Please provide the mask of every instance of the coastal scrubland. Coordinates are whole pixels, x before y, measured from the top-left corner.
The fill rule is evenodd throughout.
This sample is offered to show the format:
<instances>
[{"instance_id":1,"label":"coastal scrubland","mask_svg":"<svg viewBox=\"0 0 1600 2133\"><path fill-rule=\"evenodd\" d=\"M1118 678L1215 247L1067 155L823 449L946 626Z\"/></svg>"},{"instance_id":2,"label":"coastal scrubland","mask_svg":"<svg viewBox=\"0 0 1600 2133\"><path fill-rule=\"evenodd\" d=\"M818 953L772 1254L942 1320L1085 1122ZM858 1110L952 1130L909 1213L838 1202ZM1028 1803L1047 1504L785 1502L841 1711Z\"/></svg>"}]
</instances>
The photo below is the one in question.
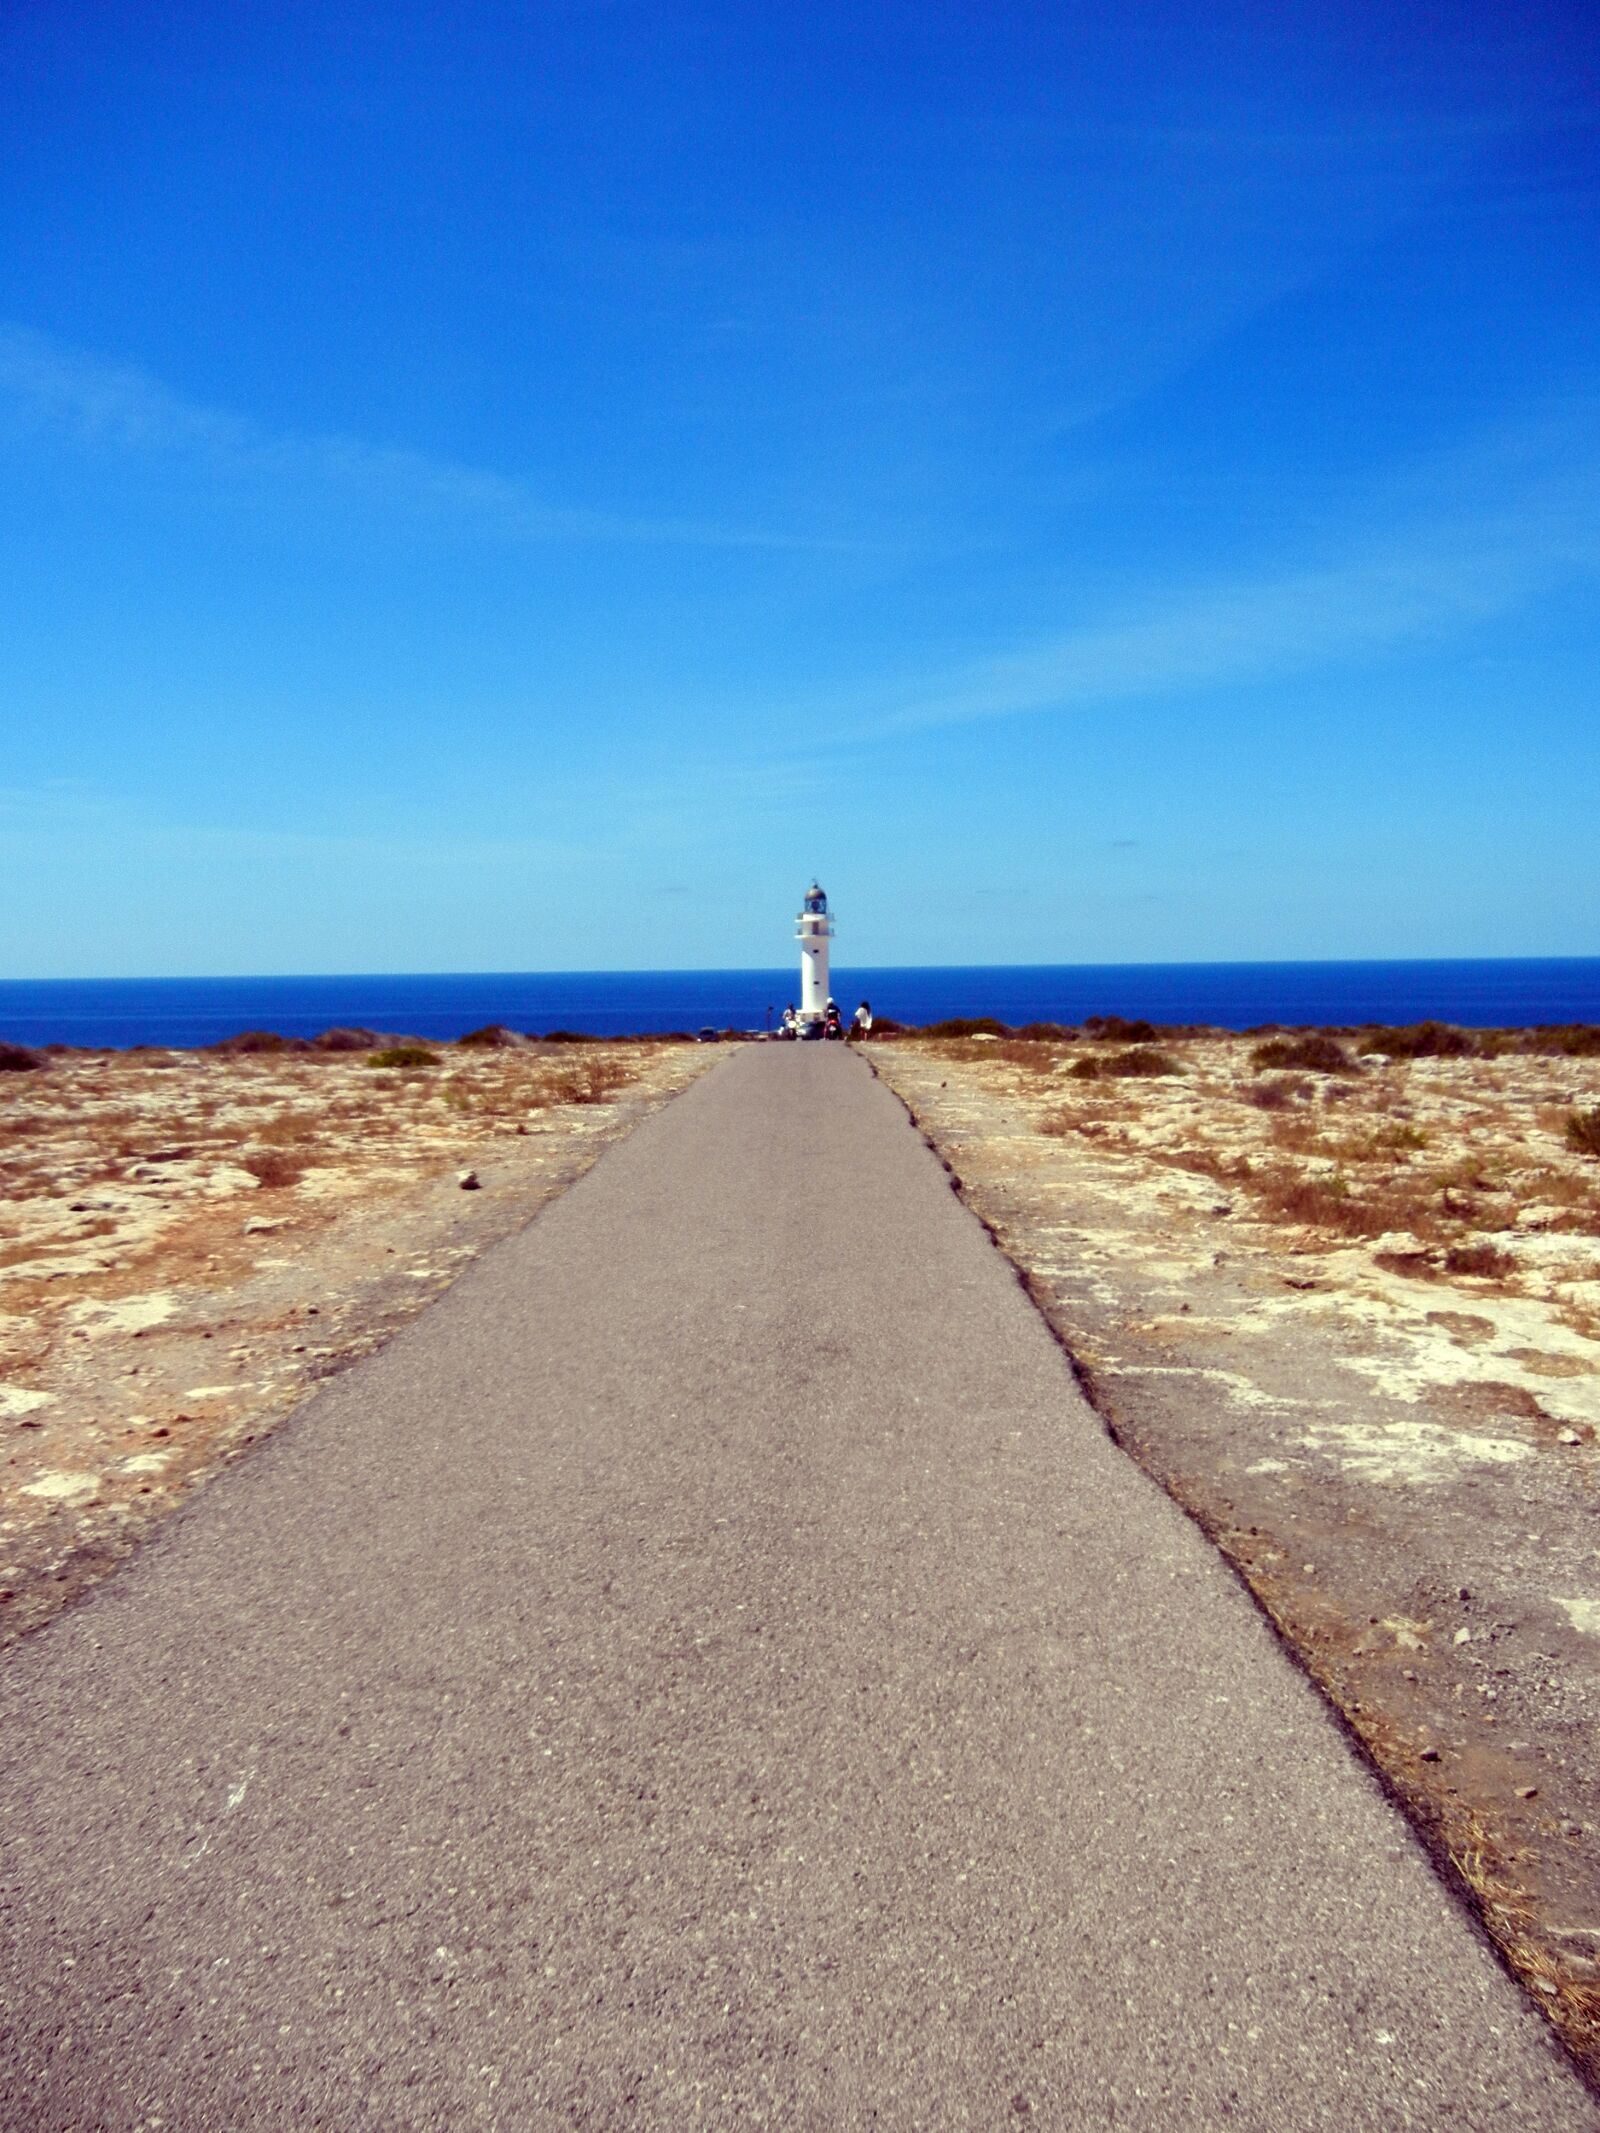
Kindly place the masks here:
<instances>
[{"instance_id":1,"label":"coastal scrubland","mask_svg":"<svg viewBox=\"0 0 1600 2133\"><path fill-rule=\"evenodd\" d=\"M256 1030L211 1051L29 1052L13 1045L0 1060L0 1644L39 1624L124 1556L149 1525L296 1407L320 1380L379 1343L453 1280L480 1250L527 1220L622 1132L694 1077L714 1054L668 1042L534 1043L494 1030L453 1045L380 1040L370 1031L337 1031L306 1045Z\"/></svg>"},{"instance_id":2,"label":"coastal scrubland","mask_svg":"<svg viewBox=\"0 0 1600 2133\"><path fill-rule=\"evenodd\" d=\"M1079 1031L976 1029L873 1043L873 1066L902 1099L1055 1328L1107 1427L1223 1549L1521 1976L1592 2073L1600 2071L1600 1115L1600 1030L1471 1033L1440 1028L1226 1034L1108 1021Z\"/></svg>"}]
</instances>

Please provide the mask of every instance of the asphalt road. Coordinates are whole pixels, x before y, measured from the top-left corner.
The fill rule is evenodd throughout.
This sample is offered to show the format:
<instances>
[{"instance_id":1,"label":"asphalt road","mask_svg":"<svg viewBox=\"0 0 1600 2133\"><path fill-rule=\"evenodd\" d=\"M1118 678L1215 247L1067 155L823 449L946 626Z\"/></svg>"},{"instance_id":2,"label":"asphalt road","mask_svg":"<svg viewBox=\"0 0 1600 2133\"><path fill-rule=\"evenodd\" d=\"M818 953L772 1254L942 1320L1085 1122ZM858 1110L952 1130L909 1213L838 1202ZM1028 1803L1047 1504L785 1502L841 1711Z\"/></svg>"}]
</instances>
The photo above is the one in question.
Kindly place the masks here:
<instances>
[{"instance_id":1,"label":"asphalt road","mask_svg":"<svg viewBox=\"0 0 1600 2133\"><path fill-rule=\"evenodd\" d=\"M887 1092L842 1049L753 1047L729 1056L377 1355L338 1380L94 1595L0 1664L0 2127L91 2129L961 2127L1594 2129L1597 2110L1207 1544L1102 1435L1046 1330Z\"/></svg>"}]
</instances>

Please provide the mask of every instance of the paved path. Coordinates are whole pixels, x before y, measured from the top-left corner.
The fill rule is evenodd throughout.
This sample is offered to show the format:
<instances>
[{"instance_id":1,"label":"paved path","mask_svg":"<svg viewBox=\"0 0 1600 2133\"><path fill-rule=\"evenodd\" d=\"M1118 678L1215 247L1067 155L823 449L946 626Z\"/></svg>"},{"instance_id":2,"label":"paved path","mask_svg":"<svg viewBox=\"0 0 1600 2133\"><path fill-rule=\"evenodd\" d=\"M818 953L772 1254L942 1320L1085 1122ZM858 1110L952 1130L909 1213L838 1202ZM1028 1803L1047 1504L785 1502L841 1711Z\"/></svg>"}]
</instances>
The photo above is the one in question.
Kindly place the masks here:
<instances>
[{"instance_id":1,"label":"paved path","mask_svg":"<svg viewBox=\"0 0 1600 2133\"><path fill-rule=\"evenodd\" d=\"M0 1664L0 2126L245 2133L254 2128L953 2128L1568 2129L1600 2125L1589 2101L1214 1555L1101 1434L1041 1323L888 1094L843 1051L773 1047L731 1055L373 1359L341 1378L95 1596Z\"/></svg>"}]
</instances>

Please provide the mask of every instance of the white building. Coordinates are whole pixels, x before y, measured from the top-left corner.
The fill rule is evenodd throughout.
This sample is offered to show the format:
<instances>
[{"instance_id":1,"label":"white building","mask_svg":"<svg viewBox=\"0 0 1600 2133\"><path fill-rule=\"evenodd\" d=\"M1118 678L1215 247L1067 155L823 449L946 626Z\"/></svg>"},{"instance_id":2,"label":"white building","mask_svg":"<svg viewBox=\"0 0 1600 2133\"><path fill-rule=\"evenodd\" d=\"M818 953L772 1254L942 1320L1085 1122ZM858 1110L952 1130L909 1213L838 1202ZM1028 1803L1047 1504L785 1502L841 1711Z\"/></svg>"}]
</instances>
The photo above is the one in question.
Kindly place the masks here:
<instances>
[{"instance_id":1,"label":"white building","mask_svg":"<svg viewBox=\"0 0 1600 2133\"><path fill-rule=\"evenodd\" d=\"M801 984L799 1019L803 1022L822 1021L829 996L829 942L834 930L825 894L815 880L805 896L796 924L796 933L801 949Z\"/></svg>"}]
</instances>

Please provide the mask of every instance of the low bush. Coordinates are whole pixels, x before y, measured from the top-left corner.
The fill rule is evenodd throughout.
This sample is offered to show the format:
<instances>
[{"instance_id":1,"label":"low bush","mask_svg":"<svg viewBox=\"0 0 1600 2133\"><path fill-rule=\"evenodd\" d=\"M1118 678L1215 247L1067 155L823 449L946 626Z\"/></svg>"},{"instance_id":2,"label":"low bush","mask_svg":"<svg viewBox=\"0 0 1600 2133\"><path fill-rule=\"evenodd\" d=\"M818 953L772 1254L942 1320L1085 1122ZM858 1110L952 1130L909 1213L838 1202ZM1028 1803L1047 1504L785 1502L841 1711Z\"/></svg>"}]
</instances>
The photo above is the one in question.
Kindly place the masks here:
<instances>
[{"instance_id":1,"label":"low bush","mask_svg":"<svg viewBox=\"0 0 1600 2133\"><path fill-rule=\"evenodd\" d=\"M1574 1110L1567 1119L1565 1136L1568 1147L1579 1153L1593 1157L1600 1157L1600 1106L1581 1110Z\"/></svg>"},{"instance_id":2,"label":"low bush","mask_svg":"<svg viewBox=\"0 0 1600 2133\"><path fill-rule=\"evenodd\" d=\"M305 1039L288 1039L280 1033L259 1029L250 1029L221 1040L208 1048L215 1053L227 1055L246 1055L310 1049Z\"/></svg>"},{"instance_id":3,"label":"low bush","mask_svg":"<svg viewBox=\"0 0 1600 2133\"><path fill-rule=\"evenodd\" d=\"M1282 1110L1303 1099L1308 1092L1308 1085L1293 1079L1264 1079L1250 1086L1245 1092L1247 1100L1262 1110L1270 1111Z\"/></svg>"},{"instance_id":4,"label":"low bush","mask_svg":"<svg viewBox=\"0 0 1600 2133\"><path fill-rule=\"evenodd\" d=\"M515 1048L525 1041L515 1032L503 1025L486 1025L461 1035L455 1042L462 1047L490 1049Z\"/></svg>"},{"instance_id":5,"label":"low bush","mask_svg":"<svg viewBox=\"0 0 1600 2133\"><path fill-rule=\"evenodd\" d=\"M1144 1019L1129 1020L1116 1015L1087 1017L1083 1025L1085 1033L1099 1042L1118 1042L1131 1045L1153 1042L1161 1033L1155 1025Z\"/></svg>"},{"instance_id":6,"label":"low bush","mask_svg":"<svg viewBox=\"0 0 1600 2133\"><path fill-rule=\"evenodd\" d=\"M976 1018L952 1018L925 1025L921 1031L921 1035L939 1038L968 1038L979 1035L1006 1037L1012 1034L1009 1026L993 1018L980 1017Z\"/></svg>"},{"instance_id":7,"label":"low bush","mask_svg":"<svg viewBox=\"0 0 1600 2133\"><path fill-rule=\"evenodd\" d=\"M430 1067L439 1063L439 1055L428 1047L417 1044L402 1044L371 1053L365 1062L369 1067L381 1069Z\"/></svg>"},{"instance_id":8,"label":"low bush","mask_svg":"<svg viewBox=\"0 0 1600 2133\"><path fill-rule=\"evenodd\" d=\"M1451 1274L1503 1277L1515 1271L1516 1262L1512 1255L1487 1240L1451 1246L1444 1254L1444 1270Z\"/></svg>"},{"instance_id":9,"label":"low bush","mask_svg":"<svg viewBox=\"0 0 1600 2133\"><path fill-rule=\"evenodd\" d=\"M44 1063L37 1054L26 1047L8 1042L0 1042L0 1072L13 1073L39 1070Z\"/></svg>"},{"instance_id":10,"label":"low bush","mask_svg":"<svg viewBox=\"0 0 1600 2133\"><path fill-rule=\"evenodd\" d=\"M343 1053L367 1050L377 1048L381 1041L378 1033L367 1029L352 1027L335 1027L324 1031L312 1040L313 1049L322 1052Z\"/></svg>"},{"instance_id":11,"label":"low bush","mask_svg":"<svg viewBox=\"0 0 1600 2133\"><path fill-rule=\"evenodd\" d=\"M552 1044L583 1044L597 1041L591 1034L567 1029L555 1029L545 1033L543 1041Z\"/></svg>"},{"instance_id":12,"label":"low bush","mask_svg":"<svg viewBox=\"0 0 1600 2133\"><path fill-rule=\"evenodd\" d=\"M1251 1054L1251 1065L1257 1069L1295 1069L1328 1073L1349 1074L1357 1071L1355 1063L1340 1041L1323 1032L1309 1031L1298 1034L1274 1037L1255 1047Z\"/></svg>"},{"instance_id":13,"label":"low bush","mask_svg":"<svg viewBox=\"0 0 1600 2133\"><path fill-rule=\"evenodd\" d=\"M1518 1049L1543 1056L1587 1057L1600 1055L1600 1026L1582 1024L1539 1026L1519 1034Z\"/></svg>"},{"instance_id":14,"label":"low bush","mask_svg":"<svg viewBox=\"0 0 1600 2133\"><path fill-rule=\"evenodd\" d=\"M307 1167L304 1159L278 1147L271 1147L246 1154L241 1159L239 1166L255 1177L262 1188L285 1188L298 1182Z\"/></svg>"},{"instance_id":15,"label":"low bush","mask_svg":"<svg viewBox=\"0 0 1600 2133\"><path fill-rule=\"evenodd\" d=\"M1184 1071L1180 1063L1169 1054L1149 1046L1140 1046L1111 1054L1087 1055L1075 1061L1068 1070L1070 1077L1088 1080L1119 1078L1149 1078L1179 1074Z\"/></svg>"},{"instance_id":16,"label":"low bush","mask_svg":"<svg viewBox=\"0 0 1600 2133\"><path fill-rule=\"evenodd\" d=\"M1402 1027L1370 1025L1363 1028L1360 1047L1362 1054L1381 1053L1393 1058L1416 1059L1433 1057L1448 1058L1471 1056L1478 1048L1474 1035L1459 1028L1434 1021L1426 1021L1415 1025Z\"/></svg>"},{"instance_id":17,"label":"low bush","mask_svg":"<svg viewBox=\"0 0 1600 2133\"><path fill-rule=\"evenodd\" d=\"M1179 1061L1169 1054L1153 1047L1140 1046L1107 1056L1102 1061L1102 1071L1108 1077L1135 1078L1177 1075L1184 1071Z\"/></svg>"},{"instance_id":18,"label":"low bush","mask_svg":"<svg viewBox=\"0 0 1600 2133\"><path fill-rule=\"evenodd\" d=\"M1076 1040L1078 1033L1075 1027L1042 1021L1025 1024L1015 1031L1017 1038L1032 1041L1063 1042Z\"/></svg>"},{"instance_id":19,"label":"low bush","mask_svg":"<svg viewBox=\"0 0 1600 2133\"><path fill-rule=\"evenodd\" d=\"M1353 1130L1340 1151L1355 1161L1399 1160L1428 1147L1428 1136L1415 1125L1405 1121L1392 1121Z\"/></svg>"}]
</instances>

